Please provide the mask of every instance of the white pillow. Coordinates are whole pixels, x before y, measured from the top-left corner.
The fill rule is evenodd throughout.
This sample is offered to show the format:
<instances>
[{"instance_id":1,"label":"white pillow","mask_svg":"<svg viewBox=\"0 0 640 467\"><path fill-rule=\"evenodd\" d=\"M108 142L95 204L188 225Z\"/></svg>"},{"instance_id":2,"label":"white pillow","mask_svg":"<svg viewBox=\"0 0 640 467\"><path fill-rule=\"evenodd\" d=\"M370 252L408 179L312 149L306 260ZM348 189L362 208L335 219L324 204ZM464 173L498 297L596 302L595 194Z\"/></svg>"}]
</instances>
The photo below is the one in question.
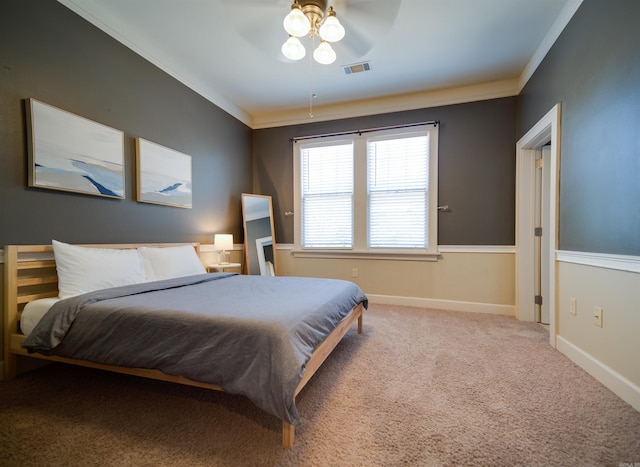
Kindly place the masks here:
<instances>
[{"instance_id":1,"label":"white pillow","mask_svg":"<svg viewBox=\"0 0 640 467\"><path fill-rule=\"evenodd\" d=\"M161 280L207 273L193 246L185 245L172 247L142 247L138 248L145 274L149 280Z\"/></svg>"},{"instance_id":2,"label":"white pillow","mask_svg":"<svg viewBox=\"0 0 640 467\"><path fill-rule=\"evenodd\" d=\"M115 249L93 248L72 245L52 240L58 278L59 297L62 299L101 289L139 283L147 281L137 249Z\"/></svg>"}]
</instances>

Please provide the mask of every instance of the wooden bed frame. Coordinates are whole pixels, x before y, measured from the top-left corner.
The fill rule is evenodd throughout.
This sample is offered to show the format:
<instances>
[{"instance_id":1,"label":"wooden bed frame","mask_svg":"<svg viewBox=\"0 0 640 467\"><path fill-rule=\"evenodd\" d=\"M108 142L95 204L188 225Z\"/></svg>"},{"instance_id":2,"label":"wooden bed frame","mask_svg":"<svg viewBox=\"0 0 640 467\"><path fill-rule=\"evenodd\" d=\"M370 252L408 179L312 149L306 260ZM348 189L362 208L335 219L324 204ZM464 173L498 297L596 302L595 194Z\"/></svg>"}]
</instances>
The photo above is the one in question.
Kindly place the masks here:
<instances>
[{"instance_id":1,"label":"wooden bed frame","mask_svg":"<svg viewBox=\"0 0 640 467\"><path fill-rule=\"evenodd\" d=\"M19 324L21 313L26 303L38 299L58 296L56 268L51 245L9 245L4 248L5 271L4 354L4 380L11 379L16 377L18 355L82 366L177 383L220 391L221 387L192 380L184 377L167 375L159 370L140 368L133 368L99 364L88 361L55 356L47 356L35 353L31 354L20 346L26 337L20 331ZM357 320L358 326L358 333L362 333L363 321L363 307L361 303L349 313L314 351L307 365L302 379L295 392L294 399ZM291 447L295 440L295 425L282 421L282 444L285 449ZM184 245L185 244L132 244L86 245L81 246L121 249L136 248L141 246L162 247ZM199 244L193 243L196 253L200 253Z\"/></svg>"}]
</instances>

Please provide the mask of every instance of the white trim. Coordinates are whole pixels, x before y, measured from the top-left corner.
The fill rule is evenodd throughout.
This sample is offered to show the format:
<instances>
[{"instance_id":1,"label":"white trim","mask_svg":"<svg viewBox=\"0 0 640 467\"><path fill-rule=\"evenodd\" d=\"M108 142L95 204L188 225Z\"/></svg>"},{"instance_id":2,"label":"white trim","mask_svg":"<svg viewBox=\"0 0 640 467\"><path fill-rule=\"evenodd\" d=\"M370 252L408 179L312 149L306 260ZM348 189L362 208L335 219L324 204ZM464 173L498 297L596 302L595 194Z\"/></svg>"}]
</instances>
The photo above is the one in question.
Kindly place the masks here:
<instances>
[{"instance_id":1,"label":"white trim","mask_svg":"<svg viewBox=\"0 0 640 467\"><path fill-rule=\"evenodd\" d=\"M515 307L512 305L507 305L462 301L413 297L396 296L372 294L367 294L369 301L373 303L392 305L408 306L444 310L504 315L509 316L515 316Z\"/></svg>"},{"instance_id":2,"label":"white trim","mask_svg":"<svg viewBox=\"0 0 640 467\"><path fill-rule=\"evenodd\" d=\"M515 96L519 94L519 82L516 78L506 80L483 83L460 87L425 91L345 102L324 106L314 106L314 122L332 121L338 119L351 118L451 105ZM254 115L252 129L263 129L309 123L309 109L307 107Z\"/></svg>"},{"instance_id":3,"label":"white trim","mask_svg":"<svg viewBox=\"0 0 640 467\"><path fill-rule=\"evenodd\" d=\"M640 273L640 256L634 256L607 254L560 250L556 252L556 259L561 262L578 264L635 273Z\"/></svg>"},{"instance_id":4,"label":"white trim","mask_svg":"<svg viewBox=\"0 0 640 467\"><path fill-rule=\"evenodd\" d=\"M413 252L400 253L392 251L360 251L347 249L343 250L326 250L318 251L301 249L301 250L294 249L293 256L303 258L325 258L343 259L347 258L352 259L383 260L408 261L430 261L434 262L438 260L440 256L439 252L433 253L411 253Z\"/></svg>"},{"instance_id":5,"label":"white trim","mask_svg":"<svg viewBox=\"0 0 640 467\"><path fill-rule=\"evenodd\" d=\"M278 245L276 249L281 250L288 249L293 251L293 255L297 257L310 258L332 258L341 259L345 258L360 259L385 260L412 261L436 261L445 253L470 253L493 254L516 254L516 247L513 245L450 245L438 246L436 254L421 254L409 253L401 255L393 252L381 253L383 252L354 252L350 250L340 251L320 251L294 250L294 245Z\"/></svg>"},{"instance_id":6,"label":"white trim","mask_svg":"<svg viewBox=\"0 0 640 467\"><path fill-rule=\"evenodd\" d=\"M150 47L138 38L134 39L123 36L99 18L107 14L98 6L81 2L77 0L57 0L63 5L169 75L179 81L252 129L271 128L305 123L309 123L308 108L289 109L277 112L269 111L255 114L251 114L218 92L206 82L202 82L197 76L181 71L159 51ZM314 121L318 122L426 108L485 100L504 97L516 96L519 92L519 78L510 79L453 88L419 92L346 102L325 106L314 107ZM111 24L118 24L118 18L111 18Z\"/></svg>"},{"instance_id":7,"label":"white trim","mask_svg":"<svg viewBox=\"0 0 640 467\"><path fill-rule=\"evenodd\" d=\"M515 253L516 249L515 245L438 245L438 252L455 253L489 253L493 254L498 253ZM294 244L277 243L277 250L294 250Z\"/></svg>"},{"instance_id":8,"label":"white trim","mask_svg":"<svg viewBox=\"0 0 640 467\"><path fill-rule=\"evenodd\" d=\"M438 261L438 207L437 200L438 186L438 152L439 126L431 123L421 123L409 128L401 126L388 129L372 129L366 133L328 136L321 141L294 140L292 155L294 172L294 212L299 214L294 226L294 256L369 258L382 259ZM427 244L420 248L369 248L367 239L370 229L369 203L368 194L370 153L369 146L371 142L399 140L415 136L426 138L427 147L424 156L427 160L428 166L426 185L427 203L424 238ZM305 194L303 184L304 154L308 151L323 151L339 145L343 148L349 146L348 150L340 152L342 157L351 155L353 167L351 191L351 244L342 249L339 245L332 248L305 247L302 243L305 214L302 208Z\"/></svg>"},{"instance_id":9,"label":"white trim","mask_svg":"<svg viewBox=\"0 0 640 467\"><path fill-rule=\"evenodd\" d=\"M581 349L560 335L557 339L557 349L562 353L622 399L640 412L640 387L603 363Z\"/></svg>"},{"instance_id":10,"label":"white trim","mask_svg":"<svg viewBox=\"0 0 640 467\"><path fill-rule=\"evenodd\" d=\"M534 182L534 162L536 150L551 140L550 157L549 183L548 210L549 224L546 229L547 235L551 235L549 242L549 268L546 288L550 295L546 301L549 311L549 334L550 344L555 348L557 331L556 302L556 281L555 252L557 248L557 219L561 121L561 107L558 103L516 143L516 313L517 318L524 321L535 321L535 312L533 298L535 294L534 269L534 206L535 197Z\"/></svg>"},{"instance_id":11,"label":"white trim","mask_svg":"<svg viewBox=\"0 0 640 467\"><path fill-rule=\"evenodd\" d=\"M519 77L519 91L521 91L543 60L573 16L584 0L569 0L541 42Z\"/></svg>"},{"instance_id":12,"label":"white trim","mask_svg":"<svg viewBox=\"0 0 640 467\"><path fill-rule=\"evenodd\" d=\"M477 253L500 254L515 254L516 250L515 245L439 245L437 250L441 253Z\"/></svg>"},{"instance_id":13,"label":"white trim","mask_svg":"<svg viewBox=\"0 0 640 467\"><path fill-rule=\"evenodd\" d=\"M533 74L579 7L583 0L570 0L566 5L543 39L519 77L514 79L483 83L454 88L403 94L316 107L314 113L314 121L318 122L371 115L457 104L518 95ZM57 1L159 68L237 119L252 129L260 129L308 123L308 108L291 109L278 112L265 112L252 115L238 105L219 93L207 83L198 81L198 77L179 72L175 66L164 56L156 50L139 44L130 38L124 37L97 17L106 13L98 7L75 0L59 0ZM113 23L118 21L112 18Z\"/></svg>"}]
</instances>

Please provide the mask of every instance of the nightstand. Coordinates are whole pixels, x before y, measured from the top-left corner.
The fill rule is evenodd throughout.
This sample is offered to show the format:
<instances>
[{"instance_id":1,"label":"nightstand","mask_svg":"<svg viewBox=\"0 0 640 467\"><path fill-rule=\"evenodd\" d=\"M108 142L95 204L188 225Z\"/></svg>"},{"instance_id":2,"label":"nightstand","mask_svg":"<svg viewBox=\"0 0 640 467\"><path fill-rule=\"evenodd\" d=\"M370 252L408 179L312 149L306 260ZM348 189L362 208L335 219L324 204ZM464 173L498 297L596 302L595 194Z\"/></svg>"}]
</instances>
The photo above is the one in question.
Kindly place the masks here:
<instances>
[{"instance_id":1,"label":"nightstand","mask_svg":"<svg viewBox=\"0 0 640 467\"><path fill-rule=\"evenodd\" d=\"M224 272L225 269L237 268L241 268L241 263L231 263L225 264L213 263L215 264L210 264L206 266L207 271L210 272Z\"/></svg>"}]
</instances>

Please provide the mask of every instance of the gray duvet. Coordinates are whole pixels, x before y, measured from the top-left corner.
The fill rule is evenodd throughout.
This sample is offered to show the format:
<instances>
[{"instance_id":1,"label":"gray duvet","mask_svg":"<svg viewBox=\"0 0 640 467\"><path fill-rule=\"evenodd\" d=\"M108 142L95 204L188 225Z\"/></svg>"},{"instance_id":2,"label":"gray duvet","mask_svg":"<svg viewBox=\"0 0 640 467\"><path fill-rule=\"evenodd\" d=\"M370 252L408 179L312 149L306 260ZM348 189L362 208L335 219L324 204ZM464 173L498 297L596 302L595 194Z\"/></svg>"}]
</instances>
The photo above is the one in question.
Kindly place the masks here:
<instances>
[{"instance_id":1,"label":"gray duvet","mask_svg":"<svg viewBox=\"0 0 640 467\"><path fill-rule=\"evenodd\" d=\"M358 286L348 281L291 277L271 277L217 273L125 286L92 292L58 302L48 311L22 345L29 351L87 360L98 363L130 367L158 369L166 373L220 386L227 392L245 395L259 407L285 421L297 425L300 420L293 396L312 352L354 306L362 302L367 307L367 298Z\"/></svg>"}]
</instances>

